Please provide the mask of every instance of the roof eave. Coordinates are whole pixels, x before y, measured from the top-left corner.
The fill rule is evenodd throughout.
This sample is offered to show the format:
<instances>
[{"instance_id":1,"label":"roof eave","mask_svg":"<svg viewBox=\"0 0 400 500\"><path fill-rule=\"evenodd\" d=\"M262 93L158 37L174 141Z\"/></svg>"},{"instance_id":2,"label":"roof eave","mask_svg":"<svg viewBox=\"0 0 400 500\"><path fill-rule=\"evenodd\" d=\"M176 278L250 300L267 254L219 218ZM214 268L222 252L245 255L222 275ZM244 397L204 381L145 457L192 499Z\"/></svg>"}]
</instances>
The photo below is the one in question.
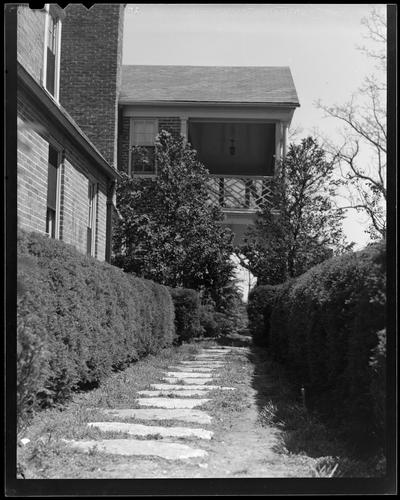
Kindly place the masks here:
<instances>
[{"instance_id":1,"label":"roof eave","mask_svg":"<svg viewBox=\"0 0 400 500\"><path fill-rule=\"evenodd\" d=\"M82 133L73 119L66 114L61 107L33 78L19 62L17 68L18 81L28 92L30 96L45 108L57 122L68 134L91 158L100 168L100 169L109 179L120 179L120 173L107 162L101 154L89 140Z\"/></svg>"},{"instance_id":2,"label":"roof eave","mask_svg":"<svg viewBox=\"0 0 400 500\"><path fill-rule=\"evenodd\" d=\"M224 101L193 101L167 100L163 101L149 100L141 100L125 99L123 98L118 101L118 105L136 105L159 106L169 106L173 105L182 106L205 106L203 105L212 106L241 107L252 107L256 106L284 108L293 108L300 107L300 102L246 102Z\"/></svg>"}]
</instances>

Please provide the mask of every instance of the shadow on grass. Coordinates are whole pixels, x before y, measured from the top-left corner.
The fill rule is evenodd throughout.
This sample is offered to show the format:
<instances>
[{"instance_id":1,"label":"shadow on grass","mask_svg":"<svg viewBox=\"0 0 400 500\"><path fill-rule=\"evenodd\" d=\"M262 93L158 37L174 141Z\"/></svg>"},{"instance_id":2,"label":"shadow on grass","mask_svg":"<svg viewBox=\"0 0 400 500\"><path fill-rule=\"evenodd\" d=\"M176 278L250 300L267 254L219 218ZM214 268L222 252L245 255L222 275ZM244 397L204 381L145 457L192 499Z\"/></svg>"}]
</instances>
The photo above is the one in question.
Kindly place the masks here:
<instances>
[{"instance_id":1,"label":"shadow on grass","mask_svg":"<svg viewBox=\"0 0 400 500\"><path fill-rule=\"evenodd\" d=\"M289 382L283 366L272 360L268 353L267 349L255 346L250 342L250 349L247 355L248 359L255 366L251 384L256 391L256 401L258 408L260 425L275 427L280 430L280 444L274 451L284 453L306 455L317 460L315 466L316 476L323 477L376 477L382 475L384 466L383 462L377 457L361 458L351 446L337 437L335 430L329 428L317 414L310 411L304 406L300 389Z\"/></svg>"}]
</instances>

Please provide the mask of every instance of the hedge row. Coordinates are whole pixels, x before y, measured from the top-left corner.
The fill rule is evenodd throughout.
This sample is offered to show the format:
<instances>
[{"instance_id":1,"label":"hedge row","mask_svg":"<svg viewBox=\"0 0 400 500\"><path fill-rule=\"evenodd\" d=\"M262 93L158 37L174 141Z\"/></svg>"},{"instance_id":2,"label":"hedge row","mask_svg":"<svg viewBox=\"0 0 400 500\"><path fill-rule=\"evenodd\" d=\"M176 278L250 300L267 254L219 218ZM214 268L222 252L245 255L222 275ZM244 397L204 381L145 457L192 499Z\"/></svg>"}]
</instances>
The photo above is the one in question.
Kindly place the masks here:
<instances>
[{"instance_id":1,"label":"hedge row","mask_svg":"<svg viewBox=\"0 0 400 500\"><path fill-rule=\"evenodd\" d=\"M201 336L204 331L200 324L200 299L199 294L195 290L183 288L169 288L173 301L175 309L175 327L177 338L179 342L186 341Z\"/></svg>"},{"instance_id":2,"label":"hedge row","mask_svg":"<svg viewBox=\"0 0 400 500\"><path fill-rule=\"evenodd\" d=\"M307 404L322 411L349 436L357 443L382 442L384 430L385 372L385 260L386 256L384 242L368 246L363 250L327 260L296 279L275 287L269 286L258 287L250 294L248 307L249 325L255 343L266 346L278 361L285 364L295 383L306 388Z\"/></svg>"},{"instance_id":3,"label":"hedge row","mask_svg":"<svg viewBox=\"0 0 400 500\"><path fill-rule=\"evenodd\" d=\"M70 246L39 234L20 231L18 237L18 308L17 312L18 370L18 396L19 416L32 404L42 403L51 404L64 400L74 388L98 383L116 369L122 369L130 363L150 353L155 353L173 342L175 337L174 308L168 288L150 281L134 277L113 266L83 255Z\"/></svg>"}]
</instances>

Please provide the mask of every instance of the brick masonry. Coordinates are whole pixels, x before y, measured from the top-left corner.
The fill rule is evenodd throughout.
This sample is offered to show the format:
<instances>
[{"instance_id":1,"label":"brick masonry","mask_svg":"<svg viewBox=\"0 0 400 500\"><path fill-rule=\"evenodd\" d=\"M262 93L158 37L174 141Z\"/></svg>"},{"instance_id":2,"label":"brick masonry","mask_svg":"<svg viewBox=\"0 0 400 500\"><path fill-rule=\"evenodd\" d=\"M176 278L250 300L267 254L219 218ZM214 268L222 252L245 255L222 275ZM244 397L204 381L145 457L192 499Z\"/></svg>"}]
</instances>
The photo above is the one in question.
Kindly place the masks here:
<instances>
[{"instance_id":1,"label":"brick masonry","mask_svg":"<svg viewBox=\"0 0 400 500\"><path fill-rule=\"evenodd\" d=\"M20 90L18 94L18 163L17 168L18 190L18 200L17 211L19 227L31 231L45 233L47 201L48 151L49 143L64 153L65 157L60 167L60 181L61 186L60 201L60 239L75 246L79 251L86 253L86 235L88 215L88 178L98 183L98 197L96 243L97 252L95 256L100 260L105 260L106 230L107 178L98 171L97 166L67 138L61 129L56 128L48 115L44 113L30 102L25 94ZM35 124L36 129L32 128L31 123Z\"/></svg>"},{"instance_id":2,"label":"brick masonry","mask_svg":"<svg viewBox=\"0 0 400 500\"><path fill-rule=\"evenodd\" d=\"M169 132L175 137L179 137L181 132L181 121L179 117L168 117L164 118L164 117L158 119L158 130L160 133L163 129Z\"/></svg>"},{"instance_id":3,"label":"brick masonry","mask_svg":"<svg viewBox=\"0 0 400 500\"><path fill-rule=\"evenodd\" d=\"M32 103L19 87L18 92L18 155L17 159L18 193L17 213L19 226L27 230L45 233L46 225L48 171L48 149L50 143L65 155L59 168L60 188L59 238L86 254L88 209L88 185L89 179L97 184L97 199L95 245L95 256L100 260L105 260L106 249L107 199L107 178L99 171L99 167L52 121L50 116ZM60 84L65 107L70 115L78 121L109 162L115 163L117 132L117 95L120 84L122 55L123 5L97 5L88 10L80 4L71 4L65 10L66 16L58 11L62 19L61 42L61 67ZM19 5L17 19L17 60L41 87L43 71L46 13L44 9L30 9L28 5Z\"/></svg>"},{"instance_id":4,"label":"brick masonry","mask_svg":"<svg viewBox=\"0 0 400 500\"><path fill-rule=\"evenodd\" d=\"M120 112L118 139L118 169L127 173L129 170L129 153L130 131L130 122L131 118L122 116L122 109ZM171 133L175 137L179 137L181 132L181 121L179 117L163 117L158 119L158 132L165 130Z\"/></svg>"},{"instance_id":5,"label":"brick masonry","mask_svg":"<svg viewBox=\"0 0 400 500\"><path fill-rule=\"evenodd\" d=\"M60 74L60 102L83 130L109 163L116 167L117 161L117 146L118 98L121 76L122 50L122 41L124 10L124 4L96 4L89 10L81 4L69 4L65 9L66 17L63 23L62 34Z\"/></svg>"},{"instance_id":6,"label":"brick masonry","mask_svg":"<svg viewBox=\"0 0 400 500\"><path fill-rule=\"evenodd\" d=\"M35 9L31 9L26 5L18 6L17 23L17 59L37 82L41 83L44 54L45 22L45 14L44 10Z\"/></svg>"},{"instance_id":7,"label":"brick masonry","mask_svg":"<svg viewBox=\"0 0 400 500\"><path fill-rule=\"evenodd\" d=\"M122 117L122 112L119 123L118 146L118 170L128 173L129 169L129 152L130 130L130 117Z\"/></svg>"}]
</instances>

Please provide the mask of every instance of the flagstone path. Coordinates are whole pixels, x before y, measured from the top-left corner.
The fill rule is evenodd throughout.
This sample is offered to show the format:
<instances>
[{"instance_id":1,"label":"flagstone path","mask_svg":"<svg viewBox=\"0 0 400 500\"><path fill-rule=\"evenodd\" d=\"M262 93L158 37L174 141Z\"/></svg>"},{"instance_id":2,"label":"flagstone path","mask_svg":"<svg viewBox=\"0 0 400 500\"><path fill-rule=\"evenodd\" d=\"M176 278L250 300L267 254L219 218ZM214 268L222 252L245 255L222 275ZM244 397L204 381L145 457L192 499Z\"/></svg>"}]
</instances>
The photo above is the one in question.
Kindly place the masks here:
<instances>
[{"instance_id":1,"label":"flagstone path","mask_svg":"<svg viewBox=\"0 0 400 500\"><path fill-rule=\"evenodd\" d=\"M155 358L136 367L128 368L126 374L119 375L105 387L94 391L90 397L82 396L82 405L79 399L66 410L65 414L50 415L43 425L39 421L31 431L31 437L21 450L27 478L46 479L227 478L315 477L315 459L286 449L281 427L268 423L262 411L272 396L282 386L267 369L269 358L255 349L243 335L242 347L228 346L217 346L209 341L197 344L195 349L187 350L167 358L170 362Z\"/></svg>"},{"instance_id":2,"label":"flagstone path","mask_svg":"<svg viewBox=\"0 0 400 500\"><path fill-rule=\"evenodd\" d=\"M231 352L242 351L247 348L203 348L193 361L182 361L179 365L171 366L163 378L164 383L151 384L152 389L139 391L137 402L140 408L111 409L107 408L95 408L103 414L110 417L114 420L99 422L90 422L86 424L103 432L122 432L130 437L119 439L85 440L63 440L72 447L85 452L100 451L107 454L131 456L154 457L180 461L198 457L205 458L209 454L200 444L195 446L182 443L182 439L195 438L200 441L213 439L213 432L205 428L189 427L182 427L180 422L210 425L213 417L196 408L210 401L207 395L213 390L236 390L232 387L220 386L217 382L219 370L224 366L224 358ZM118 418L129 418L131 422L118 422L113 419ZM174 425L164 426L160 425L161 421L172 421ZM134 421L148 421L149 426ZM129 436L139 437L143 439L135 439Z\"/></svg>"}]
</instances>

